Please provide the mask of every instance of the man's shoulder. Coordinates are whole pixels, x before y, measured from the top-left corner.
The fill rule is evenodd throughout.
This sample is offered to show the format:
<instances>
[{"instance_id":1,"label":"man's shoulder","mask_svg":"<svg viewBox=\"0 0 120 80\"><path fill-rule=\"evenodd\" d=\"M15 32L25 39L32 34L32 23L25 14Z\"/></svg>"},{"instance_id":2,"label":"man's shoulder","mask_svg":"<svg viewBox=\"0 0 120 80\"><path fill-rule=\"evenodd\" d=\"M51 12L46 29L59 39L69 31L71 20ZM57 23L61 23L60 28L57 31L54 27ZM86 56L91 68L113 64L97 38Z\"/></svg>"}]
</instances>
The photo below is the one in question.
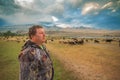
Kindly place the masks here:
<instances>
[{"instance_id":1,"label":"man's shoulder","mask_svg":"<svg viewBox=\"0 0 120 80\"><path fill-rule=\"evenodd\" d=\"M25 59L33 57L35 55L36 49L33 47L28 47L22 50L21 51L19 55L19 59Z\"/></svg>"},{"instance_id":2,"label":"man's shoulder","mask_svg":"<svg viewBox=\"0 0 120 80\"><path fill-rule=\"evenodd\" d=\"M36 48L32 47L28 47L22 51L24 54L35 54L36 50Z\"/></svg>"}]
</instances>

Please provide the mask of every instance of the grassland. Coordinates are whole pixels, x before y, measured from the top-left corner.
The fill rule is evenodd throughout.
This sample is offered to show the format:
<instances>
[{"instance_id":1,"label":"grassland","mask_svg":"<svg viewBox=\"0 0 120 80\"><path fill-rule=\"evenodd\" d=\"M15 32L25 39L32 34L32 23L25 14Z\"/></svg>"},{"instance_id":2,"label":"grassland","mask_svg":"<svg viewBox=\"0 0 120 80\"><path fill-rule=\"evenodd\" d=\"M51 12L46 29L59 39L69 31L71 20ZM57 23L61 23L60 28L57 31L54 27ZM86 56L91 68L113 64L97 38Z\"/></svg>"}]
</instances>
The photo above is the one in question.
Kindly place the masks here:
<instances>
[{"instance_id":1,"label":"grassland","mask_svg":"<svg viewBox=\"0 0 120 80\"><path fill-rule=\"evenodd\" d=\"M94 32L94 31L90 33L87 31L80 32L72 30L70 33L68 30L68 33L63 31L63 33L59 32L59 36L57 31L48 35L48 39L52 39L55 41L48 40L47 44L46 45L48 48L51 54L50 54L52 58L54 64L55 72L54 80L120 80L120 56L120 49L118 41L119 41L119 31L117 32L112 31L108 32L97 32L99 31ZM26 39L26 37L12 37L8 40L3 38L1 38L0 43L0 80L18 80L19 76L19 63L17 57L20 51L21 47ZM62 40L59 38L66 37L66 35L70 37L79 35L80 36L89 36L90 35L94 37L94 36L98 36L99 38L100 39L95 38L101 42L98 43L94 43L94 39L89 39L88 43L87 41L82 45L73 45L61 43L58 42ZM106 43L103 39L104 35L107 35L108 37L112 37L113 41L114 42L109 43ZM98 33L97 35L95 34Z\"/></svg>"},{"instance_id":2,"label":"grassland","mask_svg":"<svg viewBox=\"0 0 120 80\"><path fill-rule=\"evenodd\" d=\"M56 57L57 58L64 64L65 68L73 73L76 78L75 80L120 80L120 62L120 48L117 42L107 43L103 42L99 43L94 43L92 42L86 43L82 45L78 45L62 44L59 43L59 40L55 40L54 42L48 42L47 46L50 50Z\"/></svg>"},{"instance_id":3,"label":"grassland","mask_svg":"<svg viewBox=\"0 0 120 80\"><path fill-rule=\"evenodd\" d=\"M13 41L6 41L0 40L0 80L18 80L19 78L19 63L17 58L20 51L21 47L23 44L23 42L17 43L19 42ZM51 54L52 59L54 64L55 72L54 80L75 80L75 78L70 71L67 71L59 60L54 57L55 56Z\"/></svg>"}]
</instances>

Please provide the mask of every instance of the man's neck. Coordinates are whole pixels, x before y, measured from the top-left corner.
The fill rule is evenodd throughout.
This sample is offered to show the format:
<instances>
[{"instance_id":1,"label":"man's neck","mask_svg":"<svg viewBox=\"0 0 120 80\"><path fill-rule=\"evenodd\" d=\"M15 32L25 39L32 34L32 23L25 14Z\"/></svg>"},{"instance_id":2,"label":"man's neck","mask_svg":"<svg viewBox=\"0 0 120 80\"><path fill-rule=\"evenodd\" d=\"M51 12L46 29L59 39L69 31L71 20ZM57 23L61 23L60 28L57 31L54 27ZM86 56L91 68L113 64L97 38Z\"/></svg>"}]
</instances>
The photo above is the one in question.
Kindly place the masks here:
<instances>
[{"instance_id":1,"label":"man's neck","mask_svg":"<svg viewBox=\"0 0 120 80\"><path fill-rule=\"evenodd\" d=\"M36 41L31 39L30 41L34 43L39 46L41 45L43 44L41 44Z\"/></svg>"}]
</instances>

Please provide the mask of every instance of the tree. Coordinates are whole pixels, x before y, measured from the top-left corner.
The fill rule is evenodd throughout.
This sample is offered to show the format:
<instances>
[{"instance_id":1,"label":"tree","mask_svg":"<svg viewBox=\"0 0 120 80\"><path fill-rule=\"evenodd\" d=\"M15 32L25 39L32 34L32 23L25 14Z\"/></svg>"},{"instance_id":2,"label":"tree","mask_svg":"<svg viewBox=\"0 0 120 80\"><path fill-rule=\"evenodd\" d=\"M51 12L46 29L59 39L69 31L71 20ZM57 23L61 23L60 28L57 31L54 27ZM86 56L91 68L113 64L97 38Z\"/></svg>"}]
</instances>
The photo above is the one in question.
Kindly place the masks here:
<instances>
[{"instance_id":1,"label":"tree","mask_svg":"<svg viewBox=\"0 0 120 80\"><path fill-rule=\"evenodd\" d=\"M9 30L10 31L5 31L7 32L3 33L3 36L7 37L11 36L12 37L16 35L17 34L13 33Z\"/></svg>"}]
</instances>

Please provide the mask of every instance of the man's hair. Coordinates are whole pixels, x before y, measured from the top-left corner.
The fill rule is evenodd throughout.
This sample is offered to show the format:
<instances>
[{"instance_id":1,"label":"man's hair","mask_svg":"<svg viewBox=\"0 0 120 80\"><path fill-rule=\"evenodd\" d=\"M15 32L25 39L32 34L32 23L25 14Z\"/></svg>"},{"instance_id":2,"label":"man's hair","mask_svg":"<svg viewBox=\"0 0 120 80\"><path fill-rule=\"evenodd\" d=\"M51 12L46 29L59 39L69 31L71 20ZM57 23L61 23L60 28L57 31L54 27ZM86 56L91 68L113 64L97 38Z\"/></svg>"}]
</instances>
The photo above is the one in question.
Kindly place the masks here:
<instances>
[{"instance_id":1,"label":"man's hair","mask_svg":"<svg viewBox=\"0 0 120 80\"><path fill-rule=\"evenodd\" d=\"M33 36L36 34L36 29L43 28L42 26L38 25L33 25L33 26L29 28L29 32L28 32L30 40L32 37Z\"/></svg>"}]
</instances>

